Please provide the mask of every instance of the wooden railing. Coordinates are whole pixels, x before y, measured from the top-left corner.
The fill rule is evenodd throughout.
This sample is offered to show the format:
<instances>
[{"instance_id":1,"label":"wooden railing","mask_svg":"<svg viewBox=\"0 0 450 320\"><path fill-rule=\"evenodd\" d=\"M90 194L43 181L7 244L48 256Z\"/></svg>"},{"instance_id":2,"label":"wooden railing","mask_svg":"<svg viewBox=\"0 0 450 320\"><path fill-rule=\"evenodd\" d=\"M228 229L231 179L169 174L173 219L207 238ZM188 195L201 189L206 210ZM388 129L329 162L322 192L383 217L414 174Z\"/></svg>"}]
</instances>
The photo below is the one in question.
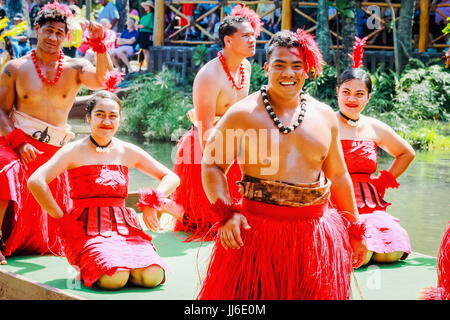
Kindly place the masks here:
<instances>
[{"instance_id":1,"label":"wooden railing","mask_svg":"<svg viewBox=\"0 0 450 320\"><path fill-rule=\"evenodd\" d=\"M274 13L279 7L281 10L281 18L275 27L278 29L292 29L292 22L294 15L299 15L314 25L306 30L312 34L318 29L318 22L312 17L304 12L304 7L318 8L318 3L301 1L285 0L270 1L266 0L249 1L219 0L172 0L168 1L160 0L155 0L155 31L153 37L155 46L170 45L187 45L210 44L218 42L214 34L214 30L209 30L200 24L203 19L216 15L221 22L226 14L225 7L230 5L243 3L254 8L259 4L271 4L275 6L263 14L262 19ZM383 17L375 15L368 11L368 7L372 6L376 6L383 10L391 7L386 1L364 1L360 8L370 17L376 20L380 26L368 34L368 42L367 49L389 50L393 50L393 46L372 44L370 43L381 32L386 32L388 23ZM429 0L420 0L420 28L418 46L419 52L426 52L428 43ZM199 15L189 16L182 12L181 6L184 4L206 4L213 5L210 9L204 12ZM185 19L186 23L183 25L174 26L173 32L165 32L168 26L165 23L166 14L171 14L178 19ZM342 38L338 30L329 29L332 37L332 48L340 48ZM431 47L437 48L450 46L446 44L438 44L445 35L442 35L431 41ZM186 33L193 30L201 34L203 39L187 39ZM338 25L341 13L338 12L328 17L328 21ZM445 14L438 9L450 6L450 4L438 4L435 12L445 18ZM274 34L263 25L262 32L269 38ZM265 43L269 40L260 38L257 43ZM396 9L400 8L400 4L392 4L392 7ZM396 14L396 21L400 18Z\"/></svg>"}]
</instances>

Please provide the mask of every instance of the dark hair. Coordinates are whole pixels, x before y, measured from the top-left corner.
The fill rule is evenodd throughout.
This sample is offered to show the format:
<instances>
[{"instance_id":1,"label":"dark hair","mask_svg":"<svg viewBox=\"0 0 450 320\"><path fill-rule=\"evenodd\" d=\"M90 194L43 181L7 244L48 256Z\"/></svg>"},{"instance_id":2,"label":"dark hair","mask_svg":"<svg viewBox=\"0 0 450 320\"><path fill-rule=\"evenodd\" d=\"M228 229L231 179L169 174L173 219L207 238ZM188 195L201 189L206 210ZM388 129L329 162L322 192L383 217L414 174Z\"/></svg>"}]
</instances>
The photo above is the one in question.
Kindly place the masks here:
<instances>
[{"instance_id":1,"label":"dark hair","mask_svg":"<svg viewBox=\"0 0 450 320\"><path fill-rule=\"evenodd\" d=\"M225 43L224 40L225 36L230 36L234 34L234 33L238 31L237 24L245 22L250 22L245 17L241 16L226 16L219 26L218 33L221 46L223 48L225 47Z\"/></svg>"},{"instance_id":2,"label":"dark hair","mask_svg":"<svg viewBox=\"0 0 450 320\"><path fill-rule=\"evenodd\" d=\"M274 34L272 38L270 40L267 47L266 52L266 61L269 62L271 54L272 54L276 47L284 47L289 49L291 48L298 47L299 43L295 34L288 30L283 30Z\"/></svg>"},{"instance_id":3,"label":"dark hair","mask_svg":"<svg viewBox=\"0 0 450 320\"><path fill-rule=\"evenodd\" d=\"M47 9L42 9L37 15L35 20L35 24L37 24L41 27L47 23L48 22L61 22L65 24L65 31L67 34L68 30L68 18L66 14L63 10L58 8L56 9L45 8Z\"/></svg>"},{"instance_id":4,"label":"dark hair","mask_svg":"<svg viewBox=\"0 0 450 320\"><path fill-rule=\"evenodd\" d=\"M344 83L351 80L356 79L360 80L364 82L367 88L369 95L372 91L372 81L369 74L364 70L360 68L355 68L349 67L341 73L337 80L337 86L338 88Z\"/></svg>"},{"instance_id":5,"label":"dark hair","mask_svg":"<svg viewBox=\"0 0 450 320\"><path fill-rule=\"evenodd\" d=\"M115 101L119 106L119 112L122 108L122 104L121 100L117 97L117 95L113 93L108 91L103 90L97 92L93 94L91 98L88 100L86 108L86 116L90 116L92 112L92 111L99 102L100 101L104 99L109 99Z\"/></svg>"}]
</instances>

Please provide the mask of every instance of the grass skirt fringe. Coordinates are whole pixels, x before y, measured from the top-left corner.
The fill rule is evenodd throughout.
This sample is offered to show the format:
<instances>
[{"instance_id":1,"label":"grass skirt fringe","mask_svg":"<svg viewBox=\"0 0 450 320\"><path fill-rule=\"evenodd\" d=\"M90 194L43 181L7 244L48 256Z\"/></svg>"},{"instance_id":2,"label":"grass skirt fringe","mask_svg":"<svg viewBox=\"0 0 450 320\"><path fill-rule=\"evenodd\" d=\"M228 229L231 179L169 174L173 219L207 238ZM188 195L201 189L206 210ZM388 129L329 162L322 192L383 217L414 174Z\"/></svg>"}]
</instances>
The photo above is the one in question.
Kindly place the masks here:
<instances>
[{"instance_id":1,"label":"grass skirt fringe","mask_svg":"<svg viewBox=\"0 0 450 320\"><path fill-rule=\"evenodd\" d=\"M246 216L251 227L251 230L242 230L241 235L245 246L238 250L232 249L225 250L217 239L204 281L198 299L207 300L277 300L302 300L345 299L349 298L351 265L351 250L346 229L340 216L336 210L328 208L327 204L300 208L273 205L242 199L242 213Z\"/></svg>"},{"instance_id":2,"label":"grass skirt fringe","mask_svg":"<svg viewBox=\"0 0 450 320\"><path fill-rule=\"evenodd\" d=\"M192 128L180 139L176 156L174 171L180 178L181 182L176 191L171 195L171 199L183 207L184 211L183 222L177 221L175 226L174 231L181 231L191 233L185 240L186 242L198 240L205 241L210 241L214 239L215 235L215 230L211 228L217 220L217 216L211 209L211 205L203 189L201 171L201 163L202 153L199 140L198 131ZM229 191L233 199L237 202L241 197L236 182L241 179L242 175L238 164L234 163L230 168L227 174Z\"/></svg>"}]
</instances>

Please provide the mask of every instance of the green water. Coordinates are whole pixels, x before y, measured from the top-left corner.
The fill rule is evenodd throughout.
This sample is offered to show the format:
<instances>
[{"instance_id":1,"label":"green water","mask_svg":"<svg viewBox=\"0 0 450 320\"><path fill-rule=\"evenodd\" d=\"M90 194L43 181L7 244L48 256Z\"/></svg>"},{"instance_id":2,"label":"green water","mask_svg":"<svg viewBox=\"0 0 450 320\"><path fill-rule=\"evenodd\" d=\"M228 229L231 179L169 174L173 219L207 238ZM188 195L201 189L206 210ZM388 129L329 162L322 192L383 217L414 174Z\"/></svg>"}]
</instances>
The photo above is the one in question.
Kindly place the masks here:
<instances>
[{"instance_id":1,"label":"green water","mask_svg":"<svg viewBox=\"0 0 450 320\"><path fill-rule=\"evenodd\" d=\"M400 188L388 190L385 199L393 204L388 208L388 212L401 220L401 225L408 231L411 241L413 251L429 255L436 256L445 228L447 221L450 221L450 151L445 152L418 152L414 161L405 173L399 178ZM155 143L145 144L139 143L137 138L118 135L119 138L139 145L148 152L156 159L171 169L173 168L172 156L177 148L174 143ZM129 173L130 186L128 191L133 192L145 186L157 186L157 181L133 169ZM88 129L82 120L74 119L70 121L75 132L82 136L86 135ZM391 158L380 157L379 170L388 169Z\"/></svg>"}]
</instances>

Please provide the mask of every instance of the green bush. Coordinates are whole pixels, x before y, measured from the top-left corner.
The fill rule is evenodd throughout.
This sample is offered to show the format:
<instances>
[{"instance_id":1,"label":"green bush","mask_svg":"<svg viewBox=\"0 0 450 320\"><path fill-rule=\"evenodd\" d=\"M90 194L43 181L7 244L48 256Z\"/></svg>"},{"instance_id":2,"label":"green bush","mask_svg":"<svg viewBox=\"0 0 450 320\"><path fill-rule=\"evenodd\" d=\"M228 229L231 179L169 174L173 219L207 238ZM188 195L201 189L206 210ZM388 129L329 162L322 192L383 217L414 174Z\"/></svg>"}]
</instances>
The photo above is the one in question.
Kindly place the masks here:
<instances>
[{"instance_id":1,"label":"green bush","mask_svg":"<svg viewBox=\"0 0 450 320\"><path fill-rule=\"evenodd\" d=\"M121 128L122 132L144 137L147 141L170 141L172 135L181 129L186 129L190 127L190 123L186 116L186 112L192 107L190 91L186 88L175 85L178 75L168 70L164 70L156 74L147 74L134 78L130 85L133 89L131 91L123 101L125 122Z\"/></svg>"},{"instance_id":2,"label":"green bush","mask_svg":"<svg viewBox=\"0 0 450 320\"><path fill-rule=\"evenodd\" d=\"M329 105L334 109L337 109L337 102L336 91L337 79L336 70L333 66L329 65L324 65L323 71L321 75L315 79L311 80L307 80L304 88L307 93L321 101Z\"/></svg>"},{"instance_id":3,"label":"green bush","mask_svg":"<svg viewBox=\"0 0 450 320\"><path fill-rule=\"evenodd\" d=\"M252 68L252 71L250 85L250 89L249 93L252 93L257 91L260 90L261 86L265 84L267 84L267 78L265 74L264 68L261 65L254 61L253 60L251 64Z\"/></svg>"}]
</instances>

